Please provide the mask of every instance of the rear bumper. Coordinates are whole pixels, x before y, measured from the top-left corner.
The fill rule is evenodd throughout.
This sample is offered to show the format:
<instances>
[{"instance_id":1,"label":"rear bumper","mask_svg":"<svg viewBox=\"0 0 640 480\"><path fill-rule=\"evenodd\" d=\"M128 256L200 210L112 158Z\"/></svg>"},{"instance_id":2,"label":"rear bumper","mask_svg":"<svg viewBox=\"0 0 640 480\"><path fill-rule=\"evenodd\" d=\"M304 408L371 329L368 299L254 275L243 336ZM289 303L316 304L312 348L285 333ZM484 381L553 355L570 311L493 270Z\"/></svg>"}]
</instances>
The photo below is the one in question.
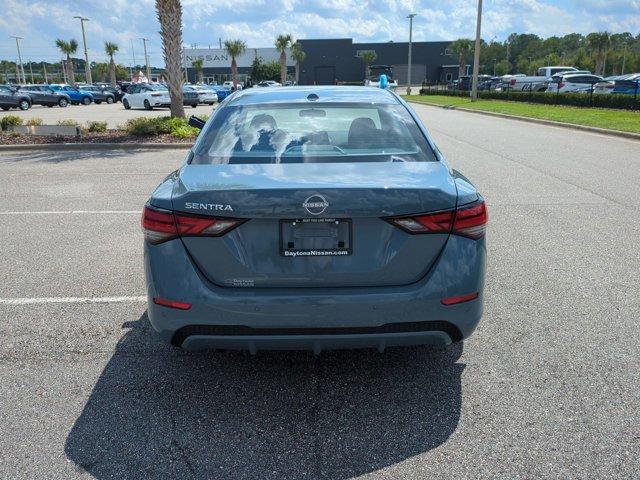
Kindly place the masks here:
<instances>
[{"instance_id":1,"label":"rear bumper","mask_svg":"<svg viewBox=\"0 0 640 480\"><path fill-rule=\"evenodd\" d=\"M190 350L205 348L247 349L253 352L262 349L309 349L317 352L327 349L369 347L383 349L389 346L425 344L443 345L466 338L474 331L482 315L486 253L485 240L475 241L452 235L435 265L423 279L411 285L387 287L323 288L237 288L220 287L207 281L193 264L180 240L174 240L158 245L145 244L145 267L148 297L148 314L151 324L163 340ZM466 294L479 291L478 299L445 307L440 301L444 298ZM190 310L179 310L157 305L152 300L157 297L191 303Z\"/></svg>"}]
</instances>

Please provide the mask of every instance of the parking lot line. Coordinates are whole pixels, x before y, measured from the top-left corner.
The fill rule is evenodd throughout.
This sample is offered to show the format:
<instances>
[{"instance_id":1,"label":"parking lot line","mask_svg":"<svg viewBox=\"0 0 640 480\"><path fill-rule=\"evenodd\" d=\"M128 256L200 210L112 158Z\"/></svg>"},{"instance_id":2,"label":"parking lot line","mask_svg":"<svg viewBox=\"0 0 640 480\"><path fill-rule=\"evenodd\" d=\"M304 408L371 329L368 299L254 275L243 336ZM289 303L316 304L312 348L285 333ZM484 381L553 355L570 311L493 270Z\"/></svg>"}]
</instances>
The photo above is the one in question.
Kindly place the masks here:
<instances>
[{"instance_id":1,"label":"parking lot line","mask_svg":"<svg viewBox=\"0 0 640 480\"><path fill-rule=\"evenodd\" d=\"M146 296L116 296L112 297L37 297L15 298L0 298L0 305L21 305L44 304L69 303L129 303L146 302L147 298Z\"/></svg>"},{"instance_id":2,"label":"parking lot line","mask_svg":"<svg viewBox=\"0 0 640 480\"><path fill-rule=\"evenodd\" d=\"M21 215L30 214L34 215L59 214L141 214L141 210L73 210L59 210L55 211L0 211L0 215Z\"/></svg>"}]
</instances>

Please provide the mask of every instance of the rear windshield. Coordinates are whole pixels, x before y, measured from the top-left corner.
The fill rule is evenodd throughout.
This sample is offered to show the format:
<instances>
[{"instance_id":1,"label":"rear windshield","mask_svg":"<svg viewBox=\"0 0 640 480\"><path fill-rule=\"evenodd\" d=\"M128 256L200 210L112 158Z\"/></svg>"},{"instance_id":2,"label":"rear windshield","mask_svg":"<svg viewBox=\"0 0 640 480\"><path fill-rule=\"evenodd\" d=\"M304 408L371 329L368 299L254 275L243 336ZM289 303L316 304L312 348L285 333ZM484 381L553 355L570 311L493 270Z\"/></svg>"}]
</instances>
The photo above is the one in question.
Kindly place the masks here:
<instances>
[{"instance_id":1,"label":"rear windshield","mask_svg":"<svg viewBox=\"0 0 640 480\"><path fill-rule=\"evenodd\" d=\"M326 163L436 161L435 155L415 121L403 105L349 104L297 104L266 104L222 107L207 125L194 146L192 164L254 164L277 163Z\"/></svg>"}]
</instances>

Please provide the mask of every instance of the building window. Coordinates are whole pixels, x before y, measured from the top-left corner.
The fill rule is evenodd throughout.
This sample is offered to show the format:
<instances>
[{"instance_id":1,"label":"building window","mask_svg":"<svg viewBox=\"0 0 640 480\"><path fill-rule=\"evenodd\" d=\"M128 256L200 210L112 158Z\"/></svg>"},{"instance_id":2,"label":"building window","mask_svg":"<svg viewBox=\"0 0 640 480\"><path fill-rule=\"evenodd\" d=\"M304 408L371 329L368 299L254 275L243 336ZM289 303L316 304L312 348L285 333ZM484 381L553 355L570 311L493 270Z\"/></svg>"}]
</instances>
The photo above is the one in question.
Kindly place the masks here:
<instances>
[{"instance_id":1,"label":"building window","mask_svg":"<svg viewBox=\"0 0 640 480\"><path fill-rule=\"evenodd\" d=\"M446 81L449 82L452 80L452 73L447 73L446 76Z\"/></svg>"}]
</instances>

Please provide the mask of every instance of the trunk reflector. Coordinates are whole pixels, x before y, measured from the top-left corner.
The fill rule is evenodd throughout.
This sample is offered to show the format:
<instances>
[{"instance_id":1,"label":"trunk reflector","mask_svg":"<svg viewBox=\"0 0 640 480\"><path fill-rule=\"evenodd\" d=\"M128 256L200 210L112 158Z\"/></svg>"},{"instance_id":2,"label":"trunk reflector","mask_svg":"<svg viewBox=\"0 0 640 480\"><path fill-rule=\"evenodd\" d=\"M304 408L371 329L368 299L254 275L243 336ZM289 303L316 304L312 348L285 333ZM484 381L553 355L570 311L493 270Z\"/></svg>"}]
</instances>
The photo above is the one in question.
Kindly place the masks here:
<instances>
[{"instance_id":1,"label":"trunk reflector","mask_svg":"<svg viewBox=\"0 0 640 480\"><path fill-rule=\"evenodd\" d=\"M188 310L192 307L190 303L177 301L166 299L159 297L155 297L153 300L155 304L171 308L183 310Z\"/></svg>"},{"instance_id":2,"label":"trunk reflector","mask_svg":"<svg viewBox=\"0 0 640 480\"><path fill-rule=\"evenodd\" d=\"M441 300L441 304L448 306L465 302L473 300L479 297L479 293L477 292L472 293L460 296L450 297L445 298Z\"/></svg>"}]
</instances>

